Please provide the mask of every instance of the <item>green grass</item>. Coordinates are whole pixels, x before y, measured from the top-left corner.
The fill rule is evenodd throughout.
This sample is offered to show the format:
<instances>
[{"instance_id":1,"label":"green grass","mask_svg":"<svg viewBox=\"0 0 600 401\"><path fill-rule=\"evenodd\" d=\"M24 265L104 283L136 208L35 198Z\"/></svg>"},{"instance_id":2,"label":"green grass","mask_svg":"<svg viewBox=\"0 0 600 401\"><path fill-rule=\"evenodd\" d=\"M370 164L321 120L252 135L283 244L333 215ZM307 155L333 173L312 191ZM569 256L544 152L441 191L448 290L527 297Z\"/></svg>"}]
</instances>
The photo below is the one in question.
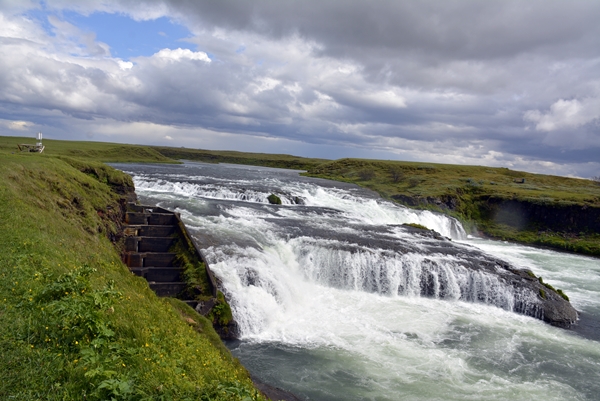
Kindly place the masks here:
<instances>
[{"instance_id":1,"label":"green grass","mask_svg":"<svg viewBox=\"0 0 600 401\"><path fill-rule=\"evenodd\" d=\"M228 163L305 170L329 161L324 159L306 158L282 154L251 153L231 151L214 151L210 150L156 146L149 146L83 141L44 140L45 149L41 156L63 156L82 159L86 161L113 162L172 163L179 163L179 160L187 160L211 163ZM24 143L34 144L36 140L32 138L0 136L0 153L19 153L17 145Z\"/></svg>"},{"instance_id":2,"label":"green grass","mask_svg":"<svg viewBox=\"0 0 600 401\"><path fill-rule=\"evenodd\" d=\"M78 158L86 161L109 162L135 162L158 163L176 163L178 162L163 155L153 148L148 146L120 144L100 142L80 141L67 141L43 139L45 150L40 156L44 157L57 156L64 156L74 158ZM0 153L19 153L17 144L26 143L35 144L35 139L19 137L8 137L0 136Z\"/></svg>"},{"instance_id":3,"label":"green grass","mask_svg":"<svg viewBox=\"0 0 600 401\"><path fill-rule=\"evenodd\" d=\"M0 399L23 400L229 400L262 399L253 387L247 373L220 343L209 321L177 301L156 298L144 279L132 275L122 263L115 247L107 238L118 229L120 195L110 189L131 185L130 177L99 163L86 163L74 157L55 157L51 154L13 154L0 149L0 350Z\"/></svg>"},{"instance_id":4,"label":"green grass","mask_svg":"<svg viewBox=\"0 0 600 401\"><path fill-rule=\"evenodd\" d=\"M338 180L357 183L376 190L387 195L400 194L419 197L440 197L446 195L475 195L484 193L505 198L514 198L527 199L540 203L586 204L600 206L600 185L594 181L514 171L506 168L497 168L481 166L468 166L426 163L351 159L342 159L320 165L310 170L309 175L324 177L334 177ZM365 171L371 171L374 175L367 180L361 179ZM525 183L519 184L514 181L521 178L525 178Z\"/></svg>"}]
</instances>

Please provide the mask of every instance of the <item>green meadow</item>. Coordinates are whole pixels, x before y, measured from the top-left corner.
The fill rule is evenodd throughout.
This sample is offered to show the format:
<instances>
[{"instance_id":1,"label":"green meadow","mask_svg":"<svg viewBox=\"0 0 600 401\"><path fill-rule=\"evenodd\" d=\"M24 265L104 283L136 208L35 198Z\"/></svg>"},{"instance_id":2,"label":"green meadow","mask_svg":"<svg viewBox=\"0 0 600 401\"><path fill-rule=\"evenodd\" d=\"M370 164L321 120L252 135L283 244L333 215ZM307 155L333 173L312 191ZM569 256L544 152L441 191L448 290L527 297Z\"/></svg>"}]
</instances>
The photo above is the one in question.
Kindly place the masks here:
<instances>
[{"instance_id":1,"label":"green meadow","mask_svg":"<svg viewBox=\"0 0 600 401\"><path fill-rule=\"evenodd\" d=\"M175 163L173 159L166 157L153 148L146 146L84 141L65 141L59 140L43 139L43 143L45 147L44 152L39 156L63 156L95 161L106 162L137 162L160 163ZM0 153L15 154L19 153L17 144L35 144L35 138L17 137L0 137Z\"/></svg>"}]
</instances>

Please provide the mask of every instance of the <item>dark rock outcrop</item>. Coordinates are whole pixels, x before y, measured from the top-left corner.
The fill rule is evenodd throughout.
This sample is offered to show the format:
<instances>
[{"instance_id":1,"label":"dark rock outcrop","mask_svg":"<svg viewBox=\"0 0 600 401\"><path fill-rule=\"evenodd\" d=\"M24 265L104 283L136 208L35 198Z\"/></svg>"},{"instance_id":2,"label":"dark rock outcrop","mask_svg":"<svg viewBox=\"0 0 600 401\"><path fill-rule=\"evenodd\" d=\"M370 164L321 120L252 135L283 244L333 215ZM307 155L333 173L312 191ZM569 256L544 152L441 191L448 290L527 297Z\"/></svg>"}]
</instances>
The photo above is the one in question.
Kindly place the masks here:
<instances>
[{"instance_id":1,"label":"dark rock outcrop","mask_svg":"<svg viewBox=\"0 0 600 401\"><path fill-rule=\"evenodd\" d=\"M281 205L282 203L280 197L274 194L272 194L268 196L267 199L271 205L272 204Z\"/></svg>"},{"instance_id":2,"label":"dark rock outcrop","mask_svg":"<svg viewBox=\"0 0 600 401\"><path fill-rule=\"evenodd\" d=\"M540 199L533 200L513 199L507 199L489 195L480 195L470 201L477 210L482 219L490 222L507 225L519 230L532 230L541 229L559 232L569 232L577 234L581 232L600 232L600 207L596 206L571 203L563 203ZM455 196L447 195L436 197L409 196L398 194L390 196L392 199L402 204L412 207L422 207L435 206L444 211L455 211L460 209L460 202L465 202Z\"/></svg>"},{"instance_id":3,"label":"dark rock outcrop","mask_svg":"<svg viewBox=\"0 0 600 401\"><path fill-rule=\"evenodd\" d=\"M545 229L560 232L600 232L600 208L588 205L564 204L549 202L533 202L515 199L504 199L490 196L481 199L480 209L484 217L492 221L519 229Z\"/></svg>"},{"instance_id":4,"label":"dark rock outcrop","mask_svg":"<svg viewBox=\"0 0 600 401\"><path fill-rule=\"evenodd\" d=\"M439 207L442 210L447 211L451 211L456 210L460 200L453 196L447 195L439 197L432 197L410 196L398 194L390 196L392 199L402 204L413 207L421 207L430 205Z\"/></svg>"},{"instance_id":5,"label":"dark rock outcrop","mask_svg":"<svg viewBox=\"0 0 600 401\"><path fill-rule=\"evenodd\" d=\"M383 226L379 236L358 236L351 232L336 232L336 243L328 243L326 248L318 249L320 239L329 239L332 233L327 228L311 227L303 231L299 228L295 235L313 240L313 246L307 246L305 254L300 254L300 259L306 258L313 266L310 274L321 284L331 287L391 295L411 295L486 304L539 319L555 326L568 328L577 321L578 313L566 299L548 285L543 283L531 273L487 254L475 247L448 240L434 231L417 227L400 225ZM385 231L395 232L398 228L411 233L416 241L399 241L394 235L388 236ZM317 261L313 255L315 251L322 256Z\"/></svg>"}]
</instances>

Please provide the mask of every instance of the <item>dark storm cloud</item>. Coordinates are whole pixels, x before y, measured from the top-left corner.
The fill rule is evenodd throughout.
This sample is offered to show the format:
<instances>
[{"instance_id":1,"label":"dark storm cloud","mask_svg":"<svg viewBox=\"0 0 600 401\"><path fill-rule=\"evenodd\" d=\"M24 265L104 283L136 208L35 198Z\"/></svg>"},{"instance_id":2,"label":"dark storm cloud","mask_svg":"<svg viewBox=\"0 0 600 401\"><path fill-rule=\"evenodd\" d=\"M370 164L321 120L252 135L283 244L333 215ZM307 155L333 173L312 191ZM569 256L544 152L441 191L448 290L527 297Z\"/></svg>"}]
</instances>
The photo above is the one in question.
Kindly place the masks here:
<instances>
[{"instance_id":1,"label":"dark storm cloud","mask_svg":"<svg viewBox=\"0 0 600 401\"><path fill-rule=\"evenodd\" d=\"M193 2L173 0L168 3L183 16L190 16L199 28L214 27L256 32L277 38L293 34L297 34L324 45L323 53L360 58L365 53L380 54L382 63L394 57L397 52L434 61L438 59L482 59L514 56L521 53L540 52L561 52L563 56L596 56L593 44L597 44L600 31L597 21L600 3L589 1L494 1L462 0L398 1L326 0L314 2L300 0L290 1L261 0L250 2L231 0L212 2Z\"/></svg>"}]
</instances>

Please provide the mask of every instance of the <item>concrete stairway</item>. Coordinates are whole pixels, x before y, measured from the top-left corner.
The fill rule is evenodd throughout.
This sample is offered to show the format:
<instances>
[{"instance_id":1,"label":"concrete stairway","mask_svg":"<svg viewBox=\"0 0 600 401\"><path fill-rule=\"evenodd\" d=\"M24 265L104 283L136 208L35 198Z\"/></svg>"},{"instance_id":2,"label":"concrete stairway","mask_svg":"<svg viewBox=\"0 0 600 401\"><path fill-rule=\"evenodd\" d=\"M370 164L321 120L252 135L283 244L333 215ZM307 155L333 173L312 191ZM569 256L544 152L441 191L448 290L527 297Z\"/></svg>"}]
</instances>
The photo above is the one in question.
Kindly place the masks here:
<instances>
[{"instance_id":1,"label":"concrete stairway","mask_svg":"<svg viewBox=\"0 0 600 401\"><path fill-rule=\"evenodd\" d=\"M195 308L198 302L188 299L187 283L183 279L183 269L179 263L177 256L172 250L175 244L179 241L191 240L178 214L159 207L142 206L130 204L126 217L124 232L125 236L125 246L124 261L134 274L146 278L151 289L159 296L168 296L182 299ZM211 283L211 291L216 297L216 283L206 263L205 264ZM199 260L205 261L199 250L194 246Z\"/></svg>"}]
</instances>

